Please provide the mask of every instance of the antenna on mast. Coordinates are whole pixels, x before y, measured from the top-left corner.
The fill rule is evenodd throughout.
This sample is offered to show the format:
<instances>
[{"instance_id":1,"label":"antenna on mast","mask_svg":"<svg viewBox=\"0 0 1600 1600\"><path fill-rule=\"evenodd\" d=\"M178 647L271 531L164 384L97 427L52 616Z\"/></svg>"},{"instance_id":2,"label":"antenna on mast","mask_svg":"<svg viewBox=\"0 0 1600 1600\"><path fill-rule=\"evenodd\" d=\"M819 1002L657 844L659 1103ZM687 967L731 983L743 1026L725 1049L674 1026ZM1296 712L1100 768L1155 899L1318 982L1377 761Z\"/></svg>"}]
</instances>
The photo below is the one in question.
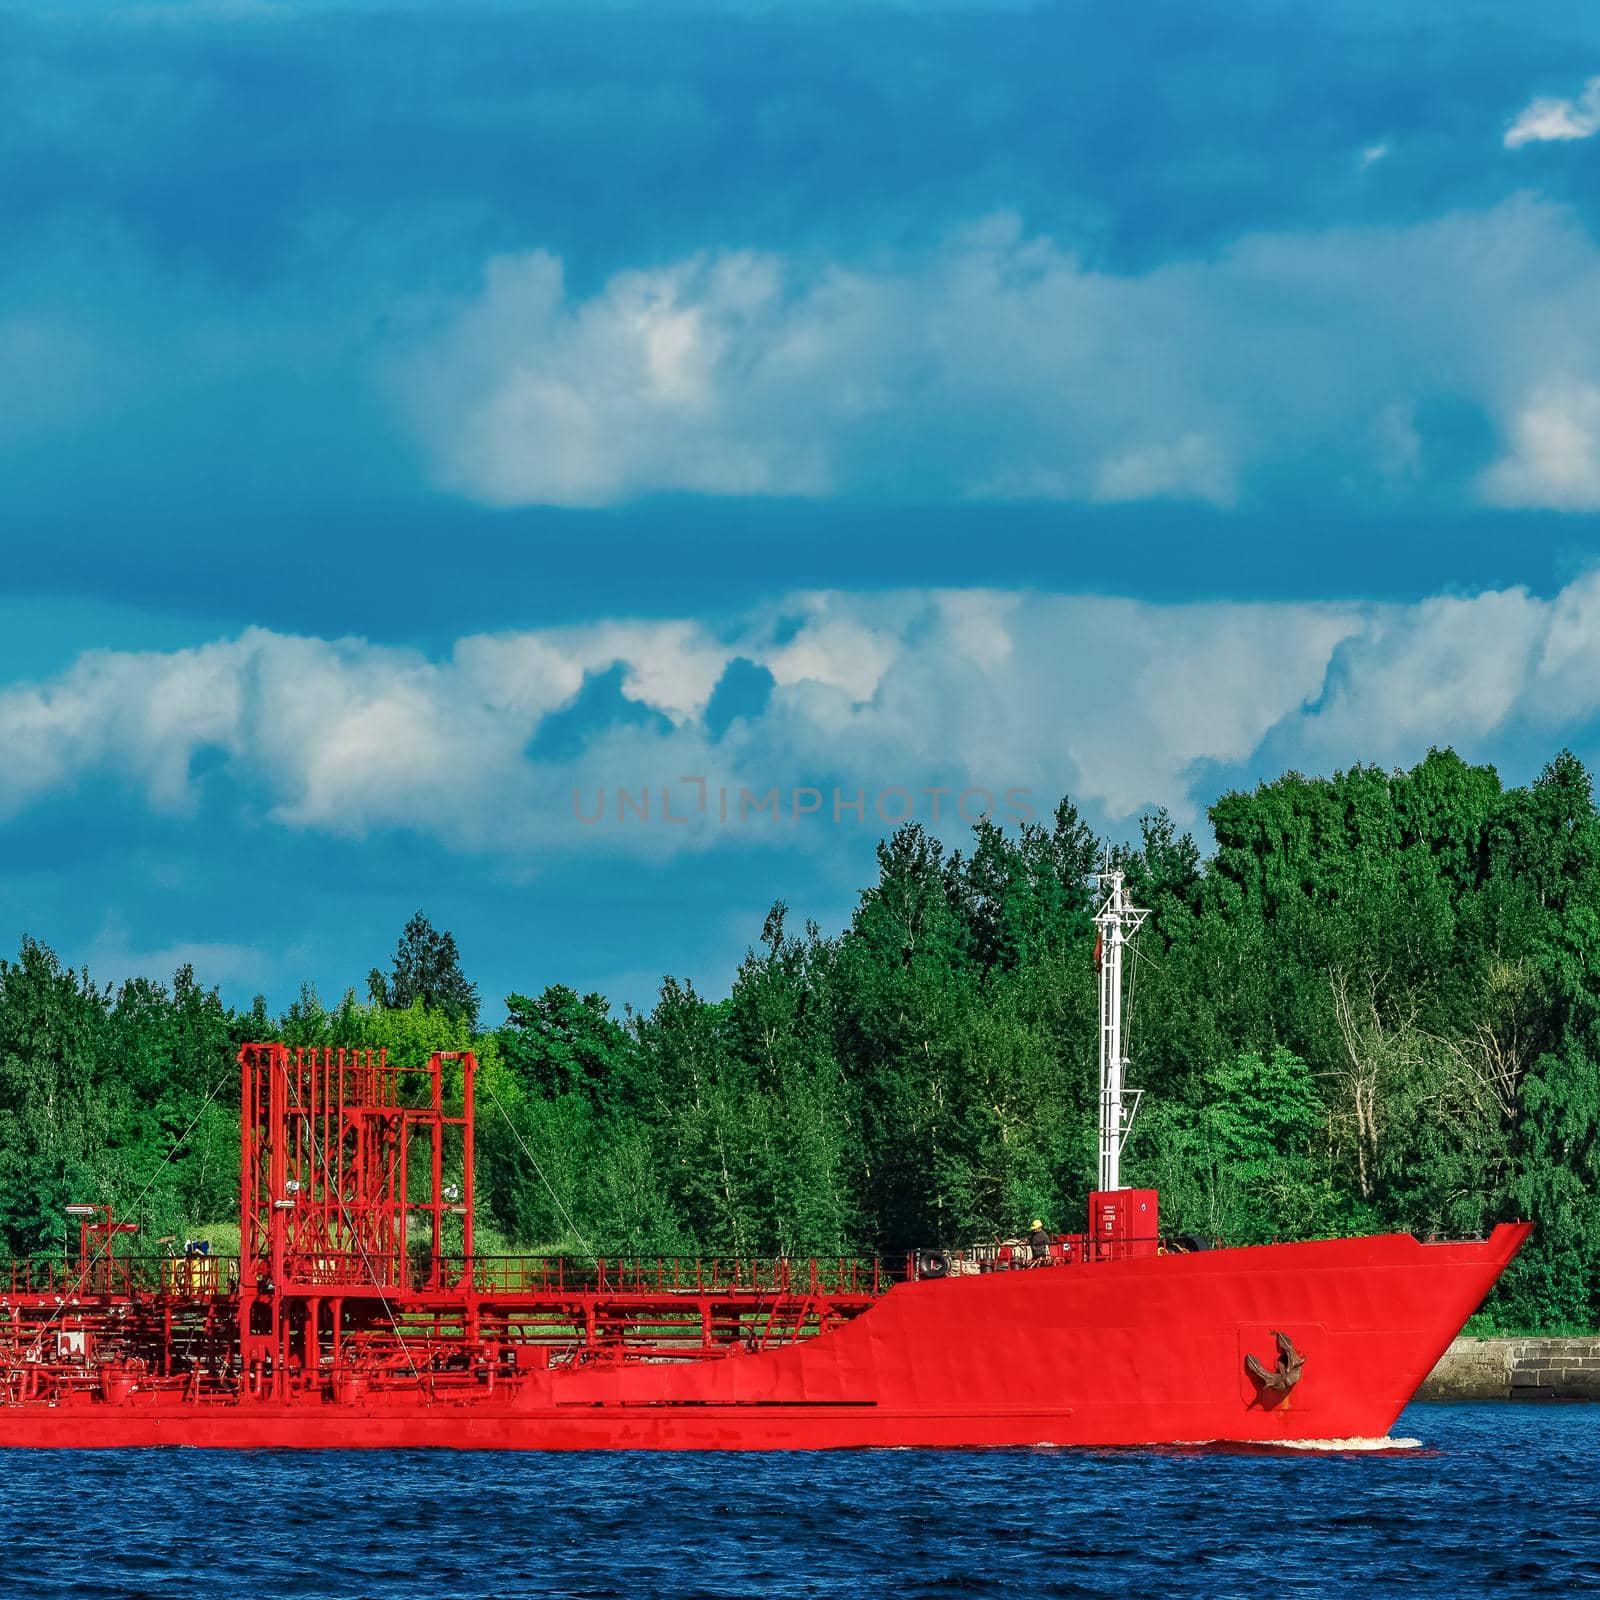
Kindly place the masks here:
<instances>
[{"instance_id":1,"label":"antenna on mast","mask_svg":"<svg viewBox=\"0 0 1600 1600\"><path fill-rule=\"evenodd\" d=\"M1124 1070L1128 1063L1124 1050L1122 1015L1122 962L1124 947L1149 916L1148 910L1131 906L1126 900L1123 871L1112 869L1108 853L1103 869L1094 876L1104 895L1094 919L1099 932L1097 953L1100 982L1099 1111L1099 1191L1114 1191L1120 1188L1120 1157L1137 1110L1143 1090L1131 1090L1131 1104L1124 1105Z\"/></svg>"}]
</instances>

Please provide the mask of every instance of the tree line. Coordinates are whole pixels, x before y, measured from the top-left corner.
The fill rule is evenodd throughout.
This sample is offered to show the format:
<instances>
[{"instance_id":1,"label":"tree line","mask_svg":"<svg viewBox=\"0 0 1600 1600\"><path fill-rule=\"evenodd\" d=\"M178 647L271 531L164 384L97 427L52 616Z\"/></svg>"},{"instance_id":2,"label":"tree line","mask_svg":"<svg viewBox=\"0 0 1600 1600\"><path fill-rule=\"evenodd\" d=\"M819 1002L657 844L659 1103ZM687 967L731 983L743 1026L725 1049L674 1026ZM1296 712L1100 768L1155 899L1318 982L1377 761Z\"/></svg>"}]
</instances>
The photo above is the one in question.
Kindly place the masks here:
<instances>
[{"instance_id":1,"label":"tree line","mask_svg":"<svg viewBox=\"0 0 1600 1600\"><path fill-rule=\"evenodd\" d=\"M0 1245L16 1255L62 1248L64 1203L97 1199L137 1210L147 1244L225 1228L237 1205L237 1046L247 1039L382 1046L415 1060L440 1047L477 1050L480 1249L586 1253L864 1255L1013 1234L1033 1216L1078 1229L1095 1167L1096 1019L1092 874L1108 852L1151 915L1127 967L1130 1080L1146 1092L1124 1159L1125 1181L1161 1188L1164 1223L1237 1243L1402 1229L1424 1236L1472 1236L1511 1216L1533 1216L1538 1230L1490 1304L1490 1325L1552 1329L1600 1326L1600 821L1588 772L1567 752L1521 789L1445 750L1400 773L1361 765L1327 779L1290 774L1212 805L1210 857L1162 811L1144 818L1137 843L1107 845L1064 800L1050 821L1009 833L985 822L955 851L913 824L885 839L847 929L830 936L776 904L722 999L669 976L648 1011L615 1011L602 995L559 984L505 998L505 1022L486 1029L453 939L416 915L390 964L330 1009L309 986L282 1015L230 1009L185 966L168 985L141 978L103 987L31 939L0 970Z\"/></svg>"}]
</instances>

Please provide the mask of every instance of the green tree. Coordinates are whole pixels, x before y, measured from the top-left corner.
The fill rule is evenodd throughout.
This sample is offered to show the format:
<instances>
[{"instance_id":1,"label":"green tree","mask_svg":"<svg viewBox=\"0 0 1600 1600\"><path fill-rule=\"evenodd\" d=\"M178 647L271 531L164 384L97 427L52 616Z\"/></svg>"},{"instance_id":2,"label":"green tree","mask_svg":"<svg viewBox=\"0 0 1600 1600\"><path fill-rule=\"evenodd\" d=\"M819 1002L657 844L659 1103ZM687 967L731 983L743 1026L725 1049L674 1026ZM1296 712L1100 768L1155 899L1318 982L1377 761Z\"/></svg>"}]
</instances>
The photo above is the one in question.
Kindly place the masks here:
<instances>
[{"instance_id":1,"label":"green tree","mask_svg":"<svg viewBox=\"0 0 1600 1600\"><path fill-rule=\"evenodd\" d=\"M113 1139L115 1112L99 1073L101 1036L109 1001L109 993L94 986L87 973L64 969L49 948L25 937L17 961L0 960L0 1233L14 1256L48 1248L62 1240L66 1231L62 1208L67 1202L107 1202L117 1198L125 1162Z\"/></svg>"},{"instance_id":2,"label":"green tree","mask_svg":"<svg viewBox=\"0 0 1600 1600\"><path fill-rule=\"evenodd\" d=\"M428 1008L476 1025L479 1007L478 989L463 973L455 939L449 931L438 932L420 909L408 920L397 945L388 979L375 967L368 977L369 992L375 1003L393 1009L406 1009L418 1000Z\"/></svg>"},{"instance_id":3,"label":"green tree","mask_svg":"<svg viewBox=\"0 0 1600 1600\"><path fill-rule=\"evenodd\" d=\"M625 1029L612 1018L608 1001L596 992L581 997L566 985L551 985L534 999L515 993L506 998L507 1021L497 1033L505 1065L525 1083L548 1097L577 1091L598 1105L608 1105L622 1088L621 1078L632 1055L633 1043Z\"/></svg>"}]
</instances>

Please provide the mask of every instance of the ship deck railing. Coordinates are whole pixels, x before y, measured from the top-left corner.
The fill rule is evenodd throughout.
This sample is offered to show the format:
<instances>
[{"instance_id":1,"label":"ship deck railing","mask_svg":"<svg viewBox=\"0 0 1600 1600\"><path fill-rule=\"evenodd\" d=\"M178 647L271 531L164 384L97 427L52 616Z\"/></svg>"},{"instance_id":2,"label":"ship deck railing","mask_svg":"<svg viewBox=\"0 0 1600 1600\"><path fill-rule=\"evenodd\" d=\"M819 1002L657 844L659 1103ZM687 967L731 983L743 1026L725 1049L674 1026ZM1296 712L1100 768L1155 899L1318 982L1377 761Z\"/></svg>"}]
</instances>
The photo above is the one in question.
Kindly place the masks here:
<instances>
[{"instance_id":1,"label":"ship deck railing","mask_svg":"<svg viewBox=\"0 0 1600 1600\"><path fill-rule=\"evenodd\" d=\"M556 1296L601 1293L699 1296L703 1295L877 1297L892 1281L876 1259L841 1257L597 1257L485 1255L440 1257L323 1250L292 1255L284 1262L286 1286L425 1295L471 1290L479 1294ZM74 1257L35 1257L0 1264L0 1295L73 1299L131 1299L147 1296L200 1300L232 1293L239 1284L238 1259L230 1256L177 1256L103 1255L86 1262Z\"/></svg>"},{"instance_id":2,"label":"ship deck railing","mask_svg":"<svg viewBox=\"0 0 1600 1600\"><path fill-rule=\"evenodd\" d=\"M665 1293L698 1295L726 1293L804 1294L879 1294L888 1283L878 1260L854 1258L721 1257L699 1258L629 1256L583 1260L566 1257L478 1257L469 1264L474 1287L519 1292L560 1292L564 1290ZM469 1265L465 1261L445 1259L444 1268L464 1276Z\"/></svg>"},{"instance_id":3,"label":"ship deck railing","mask_svg":"<svg viewBox=\"0 0 1600 1600\"><path fill-rule=\"evenodd\" d=\"M711 1295L879 1295L888 1285L888 1277L877 1260L857 1258L607 1256L601 1257L482 1255L413 1259L406 1263L403 1284L399 1260L391 1255L375 1262L370 1255L321 1252L288 1258L286 1276L293 1284L359 1284L418 1293L471 1289L480 1294L556 1296L601 1293L699 1296Z\"/></svg>"},{"instance_id":4,"label":"ship deck railing","mask_svg":"<svg viewBox=\"0 0 1600 1600\"><path fill-rule=\"evenodd\" d=\"M1026 1238L1015 1238L949 1250L932 1249L913 1252L908 1265L908 1276L919 1278L978 1275L994 1272L1088 1265L1167 1253L1172 1241L1154 1234L1097 1238L1087 1234L1052 1235L1043 1256L1036 1256Z\"/></svg>"},{"instance_id":5,"label":"ship deck railing","mask_svg":"<svg viewBox=\"0 0 1600 1600\"><path fill-rule=\"evenodd\" d=\"M237 1258L220 1256L150 1256L98 1254L87 1262L75 1257L33 1257L0 1264L0 1293L15 1296L60 1295L69 1298L132 1298L138 1295L160 1294L176 1298L204 1299L231 1291L237 1284Z\"/></svg>"},{"instance_id":6,"label":"ship deck railing","mask_svg":"<svg viewBox=\"0 0 1600 1600\"><path fill-rule=\"evenodd\" d=\"M1089 1264L1157 1253L1170 1243L1153 1238L1094 1239L1080 1234L1054 1237L1045 1258L1035 1259L1025 1241L1011 1240L948 1251L913 1251L902 1272L889 1273L875 1257L728 1257L512 1255L432 1256L413 1245L406 1254L324 1250L292 1254L285 1262L286 1285L386 1294L453 1294L469 1289L481 1295L542 1296L605 1294L877 1297L898 1280ZM0 1264L0 1295L124 1300L155 1295L177 1300L205 1300L232 1293L239 1284L238 1258L218 1255L161 1256L105 1254L85 1262L75 1257L33 1257Z\"/></svg>"}]
</instances>

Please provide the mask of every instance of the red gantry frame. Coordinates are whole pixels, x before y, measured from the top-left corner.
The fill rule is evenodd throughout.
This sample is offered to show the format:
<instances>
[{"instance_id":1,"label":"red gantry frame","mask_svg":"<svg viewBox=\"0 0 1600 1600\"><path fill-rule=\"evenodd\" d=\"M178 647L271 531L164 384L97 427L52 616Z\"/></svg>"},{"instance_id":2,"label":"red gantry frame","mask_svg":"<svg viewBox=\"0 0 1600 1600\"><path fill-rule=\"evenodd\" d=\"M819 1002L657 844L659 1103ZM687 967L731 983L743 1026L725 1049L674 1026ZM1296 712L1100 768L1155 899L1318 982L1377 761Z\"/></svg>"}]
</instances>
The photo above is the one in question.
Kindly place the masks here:
<instances>
[{"instance_id":1,"label":"red gantry frame","mask_svg":"<svg viewBox=\"0 0 1600 1600\"><path fill-rule=\"evenodd\" d=\"M430 1396L452 1387L487 1394L554 1366L695 1360L757 1351L819 1334L866 1309L888 1284L874 1261L731 1259L705 1261L478 1256L473 1239L475 1057L469 1052L436 1053L424 1067L397 1066L383 1050L291 1047L263 1042L241 1050L240 1253L236 1259L195 1253L151 1259L117 1247L137 1230L102 1206L68 1208L80 1222L78 1260L16 1262L0 1281L0 1354L8 1373L0 1402L166 1391L196 1401L288 1401L388 1393Z\"/></svg>"},{"instance_id":2,"label":"red gantry frame","mask_svg":"<svg viewBox=\"0 0 1600 1600\"><path fill-rule=\"evenodd\" d=\"M789 1261L694 1261L479 1257L473 1242L475 1057L469 1052L436 1053L425 1068L397 1067L382 1050L291 1049L265 1043L242 1050L241 1235L238 1295L239 1350L248 1393L278 1398L332 1389L345 1399L373 1388L435 1392L453 1386L489 1392L557 1364L701 1359L808 1337L866 1308L882 1284L876 1268L855 1261L807 1262L797 1276ZM461 1113L447 1111L446 1072L460 1076L449 1092Z\"/></svg>"}]
</instances>

